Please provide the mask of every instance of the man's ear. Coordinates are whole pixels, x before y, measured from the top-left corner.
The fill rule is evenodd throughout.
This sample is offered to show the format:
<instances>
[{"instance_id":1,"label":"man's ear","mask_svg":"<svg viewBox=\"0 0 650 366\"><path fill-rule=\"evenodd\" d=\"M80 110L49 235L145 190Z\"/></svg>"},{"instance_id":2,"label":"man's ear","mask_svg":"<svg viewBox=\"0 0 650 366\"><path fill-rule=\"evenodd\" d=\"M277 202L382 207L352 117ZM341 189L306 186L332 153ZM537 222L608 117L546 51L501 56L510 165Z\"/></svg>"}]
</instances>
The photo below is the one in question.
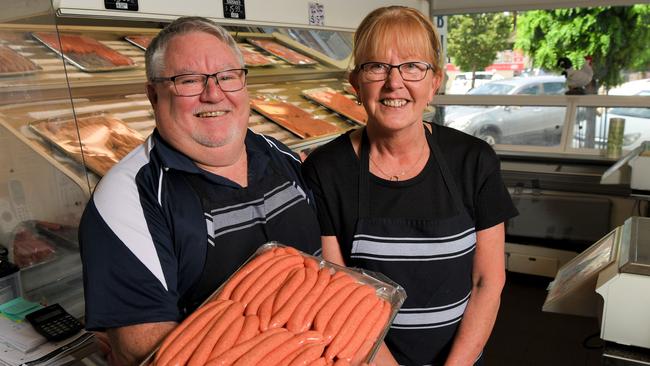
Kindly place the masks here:
<instances>
[{"instance_id":1,"label":"man's ear","mask_svg":"<svg viewBox=\"0 0 650 366\"><path fill-rule=\"evenodd\" d=\"M158 96L157 98L157 93L153 84L147 81L146 86L146 93L149 100L151 104L154 109L156 108L157 102Z\"/></svg>"}]
</instances>

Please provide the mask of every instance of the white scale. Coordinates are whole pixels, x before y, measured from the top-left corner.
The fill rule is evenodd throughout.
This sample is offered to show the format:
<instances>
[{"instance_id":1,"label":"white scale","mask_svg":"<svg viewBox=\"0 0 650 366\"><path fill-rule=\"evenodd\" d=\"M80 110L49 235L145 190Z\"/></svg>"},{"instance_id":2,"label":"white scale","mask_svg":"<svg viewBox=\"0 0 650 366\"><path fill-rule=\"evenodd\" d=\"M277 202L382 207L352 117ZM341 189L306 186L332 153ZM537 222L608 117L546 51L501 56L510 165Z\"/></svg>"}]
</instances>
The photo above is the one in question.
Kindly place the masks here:
<instances>
[{"instance_id":1,"label":"white scale","mask_svg":"<svg viewBox=\"0 0 650 366\"><path fill-rule=\"evenodd\" d=\"M549 291L542 309L546 311L599 318L601 323L601 339L624 345L650 348L650 218L640 217L631 217L622 225L616 228L565 265L559 269L554 281L549 285Z\"/></svg>"}]
</instances>

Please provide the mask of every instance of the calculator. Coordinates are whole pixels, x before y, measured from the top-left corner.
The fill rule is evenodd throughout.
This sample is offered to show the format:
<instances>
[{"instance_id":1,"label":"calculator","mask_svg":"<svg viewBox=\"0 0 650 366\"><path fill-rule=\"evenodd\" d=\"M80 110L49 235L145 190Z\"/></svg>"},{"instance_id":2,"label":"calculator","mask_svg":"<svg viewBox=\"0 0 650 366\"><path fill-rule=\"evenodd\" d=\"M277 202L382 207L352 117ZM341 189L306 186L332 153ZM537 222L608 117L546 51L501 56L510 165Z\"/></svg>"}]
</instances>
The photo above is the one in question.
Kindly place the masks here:
<instances>
[{"instance_id":1,"label":"calculator","mask_svg":"<svg viewBox=\"0 0 650 366\"><path fill-rule=\"evenodd\" d=\"M45 337L49 341L59 341L67 338L79 332L82 328L81 323L66 311L58 304L53 304L28 314L25 317L32 325L37 332Z\"/></svg>"}]
</instances>

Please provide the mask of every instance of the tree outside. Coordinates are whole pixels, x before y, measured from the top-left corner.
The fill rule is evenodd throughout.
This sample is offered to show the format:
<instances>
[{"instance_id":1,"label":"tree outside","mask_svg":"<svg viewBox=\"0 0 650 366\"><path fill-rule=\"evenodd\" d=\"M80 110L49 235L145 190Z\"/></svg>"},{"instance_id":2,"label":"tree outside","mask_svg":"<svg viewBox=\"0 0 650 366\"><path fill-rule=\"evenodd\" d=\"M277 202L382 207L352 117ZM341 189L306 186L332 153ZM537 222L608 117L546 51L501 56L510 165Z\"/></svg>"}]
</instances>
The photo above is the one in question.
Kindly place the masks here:
<instances>
[{"instance_id":1,"label":"tree outside","mask_svg":"<svg viewBox=\"0 0 650 366\"><path fill-rule=\"evenodd\" d=\"M472 89L474 86L475 72L483 70L494 62L498 52L508 49L508 41L512 28L511 18L503 14L495 13L484 13L480 14L456 15L449 17L448 55L462 71L472 71Z\"/></svg>"},{"instance_id":2,"label":"tree outside","mask_svg":"<svg viewBox=\"0 0 650 366\"><path fill-rule=\"evenodd\" d=\"M627 7L604 7L563 9L530 11L520 14L517 20L517 30L515 47L524 50L532 60L534 66L549 69L557 69L556 64L559 57L568 57L573 63L575 68L580 68L584 62L584 56L591 56L596 87L603 85L608 90L624 81L622 71L640 71L647 72L650 62L650 5L635 5Z\"/></svg>"}]
</instances>

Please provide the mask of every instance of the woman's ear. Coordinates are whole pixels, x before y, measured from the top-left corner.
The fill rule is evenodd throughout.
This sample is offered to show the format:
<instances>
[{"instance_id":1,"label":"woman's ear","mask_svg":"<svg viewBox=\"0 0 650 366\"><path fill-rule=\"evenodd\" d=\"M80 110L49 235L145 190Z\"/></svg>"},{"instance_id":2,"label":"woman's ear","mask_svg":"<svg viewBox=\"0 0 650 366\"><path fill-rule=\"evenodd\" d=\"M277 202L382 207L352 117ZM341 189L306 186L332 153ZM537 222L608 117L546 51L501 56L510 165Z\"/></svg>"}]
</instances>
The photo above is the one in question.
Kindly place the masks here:
<instances>
[{"instance_id":1,"label":"woman's ear","mask_svg":"<svg viewBox=\"0 0 650 366\"><path fill-rule=\"evenodd\" d=\"M433 99L441 85L444 75L439 71L432 73L432 82L429 96L428 101L430 104Z\"/></svg>"},{"instance_id":2,"label":"woman's ear","mask_svg":"<svg viewBox=\"0 0 650 366\"><path fill-rule=\"evenodd\" d=\"M349 73L348 78L349 83L350 83L357 93L357 95L359 94L358 73L356 70L356 68Z\"/></svg>"}]
</instances>

